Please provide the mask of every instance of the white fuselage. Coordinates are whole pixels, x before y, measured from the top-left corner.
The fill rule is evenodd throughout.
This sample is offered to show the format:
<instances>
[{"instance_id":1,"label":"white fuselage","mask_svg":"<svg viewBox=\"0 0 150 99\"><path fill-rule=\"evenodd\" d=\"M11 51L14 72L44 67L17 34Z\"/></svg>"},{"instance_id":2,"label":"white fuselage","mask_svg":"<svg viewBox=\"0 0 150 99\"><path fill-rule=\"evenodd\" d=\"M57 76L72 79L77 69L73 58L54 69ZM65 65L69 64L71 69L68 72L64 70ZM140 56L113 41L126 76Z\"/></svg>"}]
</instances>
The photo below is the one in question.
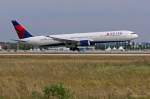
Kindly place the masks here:
<instances>
[{"instance_id":1,"label":"white fuselage","mask_svg":"<svg viewBox=\"0 0 150 99\"><path fill-rule=\"evenodd\" d=\"M80 40L81 38L81 40L86 39L84 40L88 39L89 41L89 39L93 42L118 42L134 40L134 39L138 38L138 35L135 33L131 31L108 31L106 32L97 32L81 33L65 34L54 35L44 36L39 36L31 37L23 39L20 39L23 41L29 44L40 46L49 45L64 43L64 42L59 41L54 39L55 38L50 38L52 37L64 39L76 39Z\"/></svg>"}]
</instances>

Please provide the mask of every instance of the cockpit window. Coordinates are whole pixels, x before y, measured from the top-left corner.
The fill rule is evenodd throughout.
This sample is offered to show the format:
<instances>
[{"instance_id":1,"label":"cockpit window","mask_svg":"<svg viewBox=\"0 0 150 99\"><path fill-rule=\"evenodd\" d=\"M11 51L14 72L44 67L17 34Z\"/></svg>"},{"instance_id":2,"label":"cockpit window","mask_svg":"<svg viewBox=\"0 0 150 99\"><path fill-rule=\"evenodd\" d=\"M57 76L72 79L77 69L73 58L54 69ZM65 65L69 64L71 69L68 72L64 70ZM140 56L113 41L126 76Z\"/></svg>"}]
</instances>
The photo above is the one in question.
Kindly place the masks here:
<instances>
[{"instance_id":1,"label":"cockpit window","mask_svg":"<svg viewBox=\"0 0 150 99\"><path fill-rule=\"evenodd\" d=\"M130 33L133 34L137 34L135 33Z\"/></svg>"}]
</instances>

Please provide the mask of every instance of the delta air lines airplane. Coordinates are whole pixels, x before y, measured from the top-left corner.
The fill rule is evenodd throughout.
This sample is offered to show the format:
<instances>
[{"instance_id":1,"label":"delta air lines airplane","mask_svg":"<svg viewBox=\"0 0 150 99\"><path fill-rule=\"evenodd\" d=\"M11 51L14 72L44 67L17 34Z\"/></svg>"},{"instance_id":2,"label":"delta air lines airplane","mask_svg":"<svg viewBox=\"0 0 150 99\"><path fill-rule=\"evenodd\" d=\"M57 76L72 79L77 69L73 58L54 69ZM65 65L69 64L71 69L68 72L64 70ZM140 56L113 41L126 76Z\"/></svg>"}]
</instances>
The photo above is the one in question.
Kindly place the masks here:
<instances>
[{"instance_id":1,"label":"delta air lines airplane","mask_svg":"<svg viewBox=\"0 0 150 99\"><path fill-rule=\"evenodd\" d=\"M69 45L70 50L76 51L74 50L79 50L78 46L91 46L96 44L97 43L115 42L121 42L130 41L135 39L138 38L138 35L134 32L126 30L116 31L97 32L80 33L64 34L51 35L45 36L34 36L30 33L21 25L15 20L13 20L12 23L18 35L19 39L20 40L15 40L17 41L33 45L34 46L51 46L64 45L68 47Z\"/></svg>"}]
</instances>

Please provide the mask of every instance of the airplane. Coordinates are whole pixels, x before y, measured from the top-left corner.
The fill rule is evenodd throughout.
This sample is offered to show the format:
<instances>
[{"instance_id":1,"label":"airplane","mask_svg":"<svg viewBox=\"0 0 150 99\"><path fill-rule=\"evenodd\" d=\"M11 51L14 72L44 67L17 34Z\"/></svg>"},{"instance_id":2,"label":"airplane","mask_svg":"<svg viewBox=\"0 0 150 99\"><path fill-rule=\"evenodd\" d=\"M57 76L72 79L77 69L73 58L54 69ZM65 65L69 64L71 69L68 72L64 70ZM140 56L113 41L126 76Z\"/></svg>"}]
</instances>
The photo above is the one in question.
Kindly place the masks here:
<instances>
[{"instance_id":1,"label":"airplane","mask_svg":"<svg viewBox=\"0 0 150 99\"><path fill-rule=\"evenodd\" d=\"M12 20L12 23L15 29L17 34L18 34L19 40L16 40L16 41L24 43L31 44L31 45L40 47L41 46L54 46L63 45L69 48L71 49L69 50L77 51L75 50L79 51L79 46L92 46L96 44L97 43L117 42L124 42L133 40L138 38L138 34L134 33L136 32L126 30L116 31L97 32L80 33L64 34L51 35L45 36L34 36L25 29L24 26L20 25L16 20Z\"/></svg>"}]
</instances>

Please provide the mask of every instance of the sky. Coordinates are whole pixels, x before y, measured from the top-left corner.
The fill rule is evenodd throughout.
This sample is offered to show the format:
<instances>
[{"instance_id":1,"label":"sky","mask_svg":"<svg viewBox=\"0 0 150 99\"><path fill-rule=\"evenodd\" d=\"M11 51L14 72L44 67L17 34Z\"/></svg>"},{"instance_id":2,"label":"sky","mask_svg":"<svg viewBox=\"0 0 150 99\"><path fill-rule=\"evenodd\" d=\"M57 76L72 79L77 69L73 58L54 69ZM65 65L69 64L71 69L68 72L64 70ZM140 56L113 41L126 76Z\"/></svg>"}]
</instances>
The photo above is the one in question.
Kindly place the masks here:
<instances>
[{"instance_id":1,"label":"sky","mask_svg":"<svg viewBox=\"0 0 150 99\"><path fill-rule=\"evenodd\" d=\"M139 37L137 41L142 42L140 41L150 42L150 8L149 3L150 5L150 0L1 0L0 3L0 41L10 41L13 39L18 39L18 38L13 27L11 23L11 20L16 20L23 24L32 35L46 35L66 33L92 32L108 31L117 30L128 30L135 31L138 35L139 33Z\"/></svg>"}]
</instances>

